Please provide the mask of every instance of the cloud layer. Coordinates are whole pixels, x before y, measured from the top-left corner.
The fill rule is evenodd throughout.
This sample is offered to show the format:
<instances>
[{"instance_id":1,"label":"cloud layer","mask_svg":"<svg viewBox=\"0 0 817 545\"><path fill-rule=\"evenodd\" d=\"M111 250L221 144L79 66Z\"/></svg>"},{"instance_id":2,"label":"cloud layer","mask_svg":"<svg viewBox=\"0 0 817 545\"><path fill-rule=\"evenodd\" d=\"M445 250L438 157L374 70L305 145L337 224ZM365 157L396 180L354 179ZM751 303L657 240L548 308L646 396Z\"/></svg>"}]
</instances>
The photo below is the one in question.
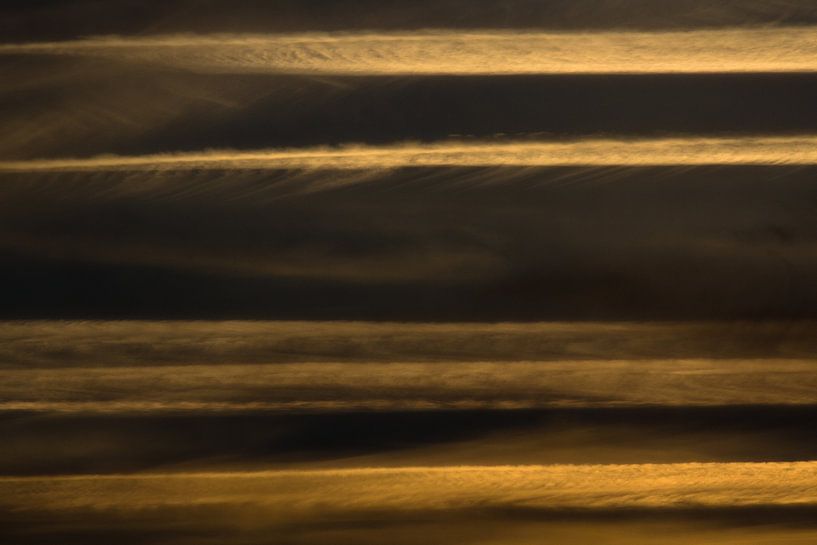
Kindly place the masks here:
<instances>
[{"instance_id":1,"label":"cloud layer","mask_svg":"<svg viewBox=\"0 0 817 545\"><path fill-rule=\"evenodd\" d=\"M364 468L360 469L232 473L115 475L38 478L0 478L0 506L19 509L140 509L178 506L243 504L262 507L272 515L285 519L293 515L314 515L318 512L384 510L426 511L483 508L594 509L728 507L805 505L815 506L814 492L817 487L817 462L777 463L586 465L458 467Z\"/></svg>"},{"instance_id":2,"label":"cloud layer","mask_svg":"<svg viewBox=\"0 0 817 545\"><path fill-rule=\"evenodd\" d=\"M253 35L106 37L68 42L9 44L0 46L0 54L29 54L86 55L154 63L196 71L222 73L239 72L323 74L390 75L455 75L646 73L801 72L817 70L814 57L817 52L817 31L808 27L714 30L693 30L681 32L600 32L566 33L476 31L428 31L409 33Z\"/></svg>"},{"instance_id":3,"label":"cloud layer","mask_svg":"<svg viewBox=\"0 0 817 545\"><path fill-rule=\"evenodd\" d=\"M408 320L433 321L772 319L814 318L817 225L814 221L813 178L817 169L806 165L621 168L442 167L389 169L379 171L197 170L188 165L182 170L93 170L73 172L5 172L0 183L0 284L13 285L1 310L3 317L318 319Z\"/></svg>"},{"instance_id":4,"label":"cloud layer","mask_svg":"<svg viewBox=\"0 0 817 545\"><path fill-rule=\"evenodd\" d=\"M747 360L806 360L817 350L817 322L563 322L447 323L324 321L114 321L0 321L0 368L30 370L41 368L101 367L105 368L200 364L208 365L307 363L394 363L554 361L655 360L712 360L712 366L720 359Z\"/></svg>"},{"instance_id":5,"label":"cloud layer","mask_svg":"<svg viewBox=\"0 0 817 545\"><path fill-rule=\"evenodd\" d=\"M4 368L0 370L0 409L102 413L141 411L249 411L254 410L363 411L498 409L573 407L784 405L817 405L814 363L810 356L813 333L805 324L640 324L636 323L420 324L333 322L232 322L40 322L6 323L2 330Z\"/></svg>"},{"instance_id":6,"label":"cloud layer","mask_svg":"<svg viewBox=\"0 0 817 545\"><path fill-rule=\"evenodd\" d=\"M467 143L457 142L422 145L412 144L378 147L349 147L337 149L302 149L259 151L217 151L183 154L167 154L137 157L101 157L85 159L54 159L0 162L0 171L19 172L49 171L54 172L139 170L199 170L204 169L233 170L282 169L374 170L414 167L480 167L651 166L817 164L817 136L798 137L684 138L649 140L592 140L569 142L535 142Z\"/></svg>"},{"instance_id":7,"label":"cloud layer","mask_svg":"<svg viewBox=\"0 0 817 545\"><path fill-rule=\"evenodd\" d=\"M0 376L0 542L18 545L577 545L803 545L815 543L817 520L817 218L817 8L812 0L219 0L8 0L0 9Z\"/></svg>"},{"instance_id":8,"label":"cloud layer","mask_svg":"<svg viewBox=\"0 0 817 545\"><path fill-rule=\"evenodd\" d=\"M559 407L606 407L651 405L674 406L771 405L817 404L817 377L812 360L623 360L596 361L409 363L314 363L255 365L204 365L124 367L113 368L87 367L35 370L17 369L0 371L0 410L107 412L169 410L193 411L262 410L309 410L328 411L361 410L504 409Z\"/></svg>"}]
</instances>

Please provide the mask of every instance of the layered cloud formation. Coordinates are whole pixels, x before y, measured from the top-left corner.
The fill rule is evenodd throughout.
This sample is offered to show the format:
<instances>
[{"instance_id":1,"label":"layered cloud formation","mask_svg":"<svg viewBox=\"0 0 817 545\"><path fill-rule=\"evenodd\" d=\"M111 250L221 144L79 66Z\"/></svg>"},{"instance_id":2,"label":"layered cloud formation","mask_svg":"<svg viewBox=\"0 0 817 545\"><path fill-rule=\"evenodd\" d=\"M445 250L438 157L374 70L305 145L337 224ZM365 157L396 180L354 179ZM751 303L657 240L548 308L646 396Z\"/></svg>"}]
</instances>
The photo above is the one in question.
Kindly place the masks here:
<instances>
[{"instance_id":1,"label":"layered cloud formation","mask_svg":"<svg viewBox=\"0 0 817 545\"><path fill-rule=\"evenodd\" d=\"M103 157L87 159L61 159L7 162L0 163L0 171L21 172L52 171L56 172L138 170L246 170L269 169L375 170L414 167L545 167L654 166L816 164L817 160L817 137L788 137L709 139L705 138L621 141L605 140L566 142L478 143L452 143L428 145L405 145L376 148L356 147L334 150L330 149L235 152L230 151L136 157Z\"/></svg>"},{"instance_id":2,"label":"layered cloud formation","mask_svg":"<svg viewBox=\"0 0 817 545\"><path fill-rule=\"evenodd\" d=\"M817 8L807 0L764 1L664 0L423 0L207 1L10 2L0 10L0 121L0 542L18 545L414 545L645 544L804 545L817 537L817 371L817 192Z\"/></svg>"},{"instance_id":3,"label":"layered cloud formation","mask_svg":"<svg viewBox=\"0 0 817 545\"><path fill-rule=\"evenodd\" d=\"M99 413L130 411L364 410L503 409L575 407L779 405L805 405L817 403L812 359L790 357L809 350L809 330L786 331L785 326L733 326L732 347L715 344L728 342L729 328L701 324L651 325L629 324L428 325L351 323L335 324L234 322L224 323L34 323L23 325L8 324L5 353L6 369L0 370L0 410L65 411ZM667 342L681 344L674 350L687 358L657 359L652 355ZM751 335L767 335L766 358L757 358L763 349ZM485 361L493 350L501 361ZM734 359L734 355L751 354L751 358ZM773 352L789 358L768 358Z\"/></svg>"},{"instance_id":4,"label":"layered cloud formation","mask_svg":"<svg viewBox=\"0 0 817 545\"><path fill-rule=\"evenodd\" d=\"M520 509L593 509L731 507L800 505L815 507L814 491L817 486L817 465L813 462L796 463L668 464L621 465L367 468L360 469L247 473L169 474L48 478L45 491L37 478L0 478L4 506L20 509L140 509L177 506L249 504L268 510L270 515L285 520L292 516L312 516L315 511L334 511L399 510L410 511L513 508Z\"/></svg>"}]
</instances>

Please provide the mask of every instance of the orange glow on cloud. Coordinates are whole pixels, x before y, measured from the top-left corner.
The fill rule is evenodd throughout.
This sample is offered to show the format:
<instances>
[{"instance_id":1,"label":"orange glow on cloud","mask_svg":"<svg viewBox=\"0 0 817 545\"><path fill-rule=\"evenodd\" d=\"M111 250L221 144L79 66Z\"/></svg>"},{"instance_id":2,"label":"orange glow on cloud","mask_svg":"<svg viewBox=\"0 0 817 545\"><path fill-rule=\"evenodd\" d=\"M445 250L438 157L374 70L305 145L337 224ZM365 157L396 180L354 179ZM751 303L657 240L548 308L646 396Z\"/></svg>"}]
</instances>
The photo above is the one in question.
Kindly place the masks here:
<instances>
[{"instance_id":1,"label":"orange glow on cloud","mask_svg":"<svg viewBox=\"0 0 817 545\"><path fill-rule=\"evenodd\" d=\"M384 33L292 34L270 35L181 35L138 37L101 37L69 42L0 45L0 54L45 54L94 56L166 65L196 71L371 75L447 74L472 75L598 73L800 72L817 70L817 31L810 27L707 30L664 32L508 32L491 30Z\"/></svg>"},{"instance_id":2,"label":"orange glow on cloud","mask_svg":"<svg viewBox=\"0 0 817 545\"><path fill-rule=\"evenodd\" d=\"M112 367L75 367L63 369L0 369L0 410L80 411L94 413L167 410L362 410L503 409L560 407L707 406L764 404L781 405L814 404L817 400L817 378L812 360L617 360L595 361L382 363L302 363Z\"/></svg>"},{"instance_id":3,"label":"orange glow on cloud","mask_svg":"<svg viewBox=\"0 0 817 545\"><path fill-rule=\"evenodd\" d=\"M185 505L259 505L278 516L313 514L317 511L414 510L453 510L480 507L503 507L553 509L593 509L762 506L817 505L817 462L781 462L777 463L703 463L604 465L496 466L375 468L252 472L84 476L41 478L0 478L0 505L21 509L43 508L56 509L138 509Z\"/></svg>"},{"instance_id":4,"label":"orange glow on cloud","mask_svg":"<svg viewBox=\"0 0 817 545\"><path fill-rule=\"evenodd\" d=\"M328 169L346 170L387 169L411 167L598 166L744 165L817 164L817 136L777 137L750 136L729 138L707 138L701 137L629 140L592 139L572 141L528 142L448 142L429 144L408 144L380 146L349 146L337 148L280 149L251 151L214 151L133 156L104 156L81 159L49 159L0 162L0 171L24 172L41 171L65 172L80 171L165 170L219 169L228 170L269 169Z\"/></svg>"}]
</instances>

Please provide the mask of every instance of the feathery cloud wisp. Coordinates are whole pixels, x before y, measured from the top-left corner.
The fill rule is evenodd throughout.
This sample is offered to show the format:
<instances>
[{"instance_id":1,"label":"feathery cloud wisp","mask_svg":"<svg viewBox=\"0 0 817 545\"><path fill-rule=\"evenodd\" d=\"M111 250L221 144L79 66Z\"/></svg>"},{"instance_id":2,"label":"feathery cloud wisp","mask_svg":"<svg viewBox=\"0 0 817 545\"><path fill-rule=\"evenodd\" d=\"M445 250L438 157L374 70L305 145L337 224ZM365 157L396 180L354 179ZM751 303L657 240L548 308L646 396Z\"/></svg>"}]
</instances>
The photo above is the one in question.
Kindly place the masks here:
<instances>
[{"instance_id":1,"label":"feathery cloud wisp","mask_svg":"<svg viewBox=\"0 0 817 545\"><path fill-rule=\"evenodd\" d=\"M608 360L602 361L382 363L322 363L230 365L203 365L0 370L0 410L74 411L95 413L166 410L302 410L313 411L364 410L503 409L566 407L775 405L817 404L817 377L812 360Z\"/></svg>"},{"instance_id":2,"label":"feathery cloud wisp","mask_svg":"<svg viewBox=\"0 0 817 545\"><path fill-rule=\"evenodd\" d=\"M592 166L748 165L799 164L817 164L817 136L801 136L793 137L761 136L757 137L712 138L699 137L631 140L594 139L570 141L534 142L448 142L429 144L406 144L382 146L350 146L338 148L322 148L239 151L230 150L132 156L105 156L75 159L44 159L0 162L0 171L18 172L49 171L55 172L149 170L190 170L199 169L232 170L263 169L321 169L344 170L388 169L410 167Z\"/></svg>"},{"instance_id":3,"label":"feathery cloud wisp","mask_svg":"<svg viewBox=\"0 0 817 545\"><path fill-rule=\"evenodd\" d=\"M705 30L674 32L573 32L433 31L393 33L244 35L179 35L140 37L102 37L65 42L0 45L0 54L45 54L95 56L161 64L195 71L375 75L471 75L597 73L800 72L817 70L817 31L812 27L791 28Z\"/></svg>"},{"instance_id":4,"label":"feathery cloud wisp","mask_svg":"<svg viewBox=\"0 0 817 545\"><path fill-rule=\"evenodd\" d=\"M685 507L724 507L814 505L817 486L817 462L771 463L695 463L673 464L423 467L267 471L263 472L153 474L131 475L0 478L0 505L18 509L135 509L180 506L237 505L261 507L283 518L294 515L313 515L317 512L384 510L452 510L474 508L603 509L640 508L655 509Z\"/></svg>"}]
</instances>

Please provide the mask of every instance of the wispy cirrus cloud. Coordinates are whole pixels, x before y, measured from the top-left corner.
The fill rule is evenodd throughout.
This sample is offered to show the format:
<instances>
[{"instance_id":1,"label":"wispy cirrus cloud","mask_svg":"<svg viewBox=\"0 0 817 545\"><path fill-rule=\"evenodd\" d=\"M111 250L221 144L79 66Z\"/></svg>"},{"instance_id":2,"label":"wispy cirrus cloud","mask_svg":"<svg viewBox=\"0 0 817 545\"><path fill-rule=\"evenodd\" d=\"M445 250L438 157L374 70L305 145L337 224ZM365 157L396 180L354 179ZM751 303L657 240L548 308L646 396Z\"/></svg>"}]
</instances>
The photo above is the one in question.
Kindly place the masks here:
<instances>
[{"instance_id":1,"label":"wispy cirrus cloud","mask_svg":"<svg viewBox=\"0 0 817 545\"><path fill-rule=\"evenodd\" d=\"M123 320L101 321L0 321L0 366L9 369L37 369L105 366L105 368L197 364L228 364L337 363L414 363L491 361L496 362L532 361L653 360L667 358L680 360L759 359L787 360L808 359L817 349L817 322L553 322L445 323L333 321L180 321Z\"/></svg>"},{"instance_id":2,"label":"wispy cirrus cloud","mask_svg":"<svg viewBox=\"0 0 817 545\"><path fill-rule=\"evenodd\" d=\"M0 162L0 171L15 172L49 171L55 172L144 170L183 170L319 169L344 170L389 169L411 167L458 167L641 166L817 164L817 136L749 136L732 138L702 137L620 140L607 139L591 139L570 141L498 142L444 142L429 144L407 144L376 146L349 146L334 148L281 149L248 151L231 150L158 154L138 156L104 156L76 159L41 159Z\"/></svg>"},{"instance_id":3,"label":"wispy cirrus cloud","mask_svg":"<svg viewBox=\"0 0 817 545\"><path fill-rule=\"evenodd\" d=\"M45 54L111 57L123 60L154 63L202 72L239 72L383 75L456 75L624 73L800 72L817 70L817 31L810 27L696 30L669 32L513 32L490 30L450 31L446 30L386 33L349 33L254 35L233 34L132 37L102 37L63 42L0 45L0 54Z\"/></svg>"},{"instance_id":4,"label":"wispy cirrus cloud","mask_svg":"<svg viewBox=\"0 0 817 545\"><path fill-rule=\"evenodd\" d=\"M481 544L528 543L545 535L549 543L570 544L590 539L606 545L654 543L657 531L667 535L666 543L682 545L691 542L751 545L772 543L801 544L813 539L814 490L817 485L815 462L791 463L705 463L600 465L404 467L284 471L197 473L156 473L129 475L0 478L0 514L11 522L0 534L27 544L58 534L67 543L84 543L90 535L137 539L161 537L166 543L193 544L205 536L217 536L219 543L262 544L283 537L297 543L378 543L395 533L396 543L409 545L421 541L437 544L456 542ZM746 528L745 517L775 515L775 524Z\"/></svg>"},{"instance_id":5,"label":"wispy cirrus cloud","mask_svg":"<svg viewBox=\"0 0 817 545\"><path fill-rule=\"evenodd\" d=\"M775 405L817 404L817 377L812 360L608 360L604 361L379 363L329 363L205 365L118 367L75 367L59 369L10 369L0 371L0 410L64 411L97 413L139 411L241 411L252 410L327 411L361 410L370 411L465 409L510 409L572 407Z\"/></svg>"},{"instance_id":6,"label":"wispy cirrus cloud","mask_svg":"<svg viewBox=\"0 0 817 545\"><path fill-rule=\"evenodd\" d=\"M590 509L724 507L815 505L814 491L817 487L817 462L770 463L703 463L602 465L415 467L212 473L184 473L128 475L0 478L0 505L18 509L137 509L179 506L240 505L262 507L282 518L319 512L386 510L420 511L483 508Z\"/></svg>"}]
</instances>

